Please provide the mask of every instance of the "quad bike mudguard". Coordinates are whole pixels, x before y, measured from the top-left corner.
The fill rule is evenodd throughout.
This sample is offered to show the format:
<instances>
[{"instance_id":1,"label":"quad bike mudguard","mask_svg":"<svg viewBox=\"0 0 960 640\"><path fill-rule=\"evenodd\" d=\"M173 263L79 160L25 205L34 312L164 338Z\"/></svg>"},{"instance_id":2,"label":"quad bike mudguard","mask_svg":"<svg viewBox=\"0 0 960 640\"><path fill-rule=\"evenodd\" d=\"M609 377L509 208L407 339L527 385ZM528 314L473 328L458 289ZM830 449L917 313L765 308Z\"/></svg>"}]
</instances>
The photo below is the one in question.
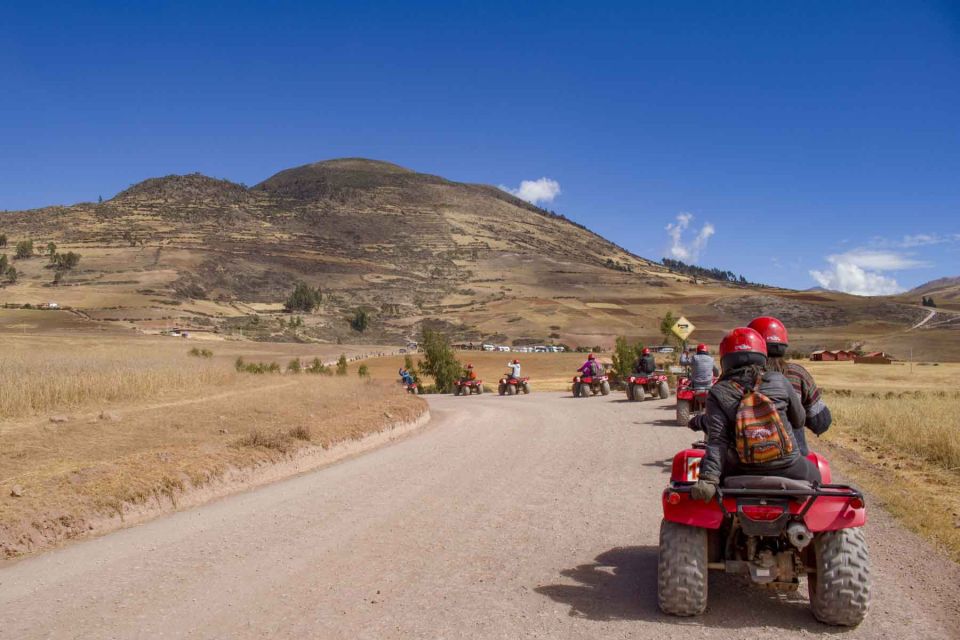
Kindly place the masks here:
<instances>
[{"instance_id":1,"label":"quad bike mudguard","mask_svg":"<svg viewBox=\"0 0 960 640\"><path fill-rule=\"evenodd\" d=\"M701 449L685 449L674 456L671 473L671 483L662 494L663 516L665 520L696 527L710 529L719 529L725 518L738 513L738 500L752 499L771 500L787 500L789 515L800 517L812 533L864 526L866 522L866 512L862 493L847 485L832 484L829 463L817 453L812 453L806 457L820 469L823 482L815 484L808 490L771 490L718 488L718 498L706 503L691 498L689 491L699 477L700 463L705 451Z\"/></svg>"}]
</instances>

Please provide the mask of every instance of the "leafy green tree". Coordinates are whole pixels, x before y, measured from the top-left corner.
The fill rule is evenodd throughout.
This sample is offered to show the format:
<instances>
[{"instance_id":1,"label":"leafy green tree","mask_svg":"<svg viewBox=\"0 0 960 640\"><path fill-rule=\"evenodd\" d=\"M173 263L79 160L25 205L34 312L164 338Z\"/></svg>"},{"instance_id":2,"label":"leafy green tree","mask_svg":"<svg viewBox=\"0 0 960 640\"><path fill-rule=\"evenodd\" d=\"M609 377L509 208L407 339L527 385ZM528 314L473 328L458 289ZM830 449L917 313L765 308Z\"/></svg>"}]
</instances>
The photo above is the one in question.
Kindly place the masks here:
<instances>
[{"instance_id":1,"label":"leafy green tree","mask_svg":"<svg viewBox=\"0 0 960 640\"><path fill-rule=\"evenodd\" d=\"M6 234L0 234L0 247L6 247L8 244L8 238Z\"/></svg>"},{"instance_id":2,"label":"leafy green tree","mask_svg":"<svg viewBox=\"0 0 960 640\"><path fill-rule=\"evenodd\" d=\"M6 254L0 254L0 274L5 273L9 265L9 260Z\"/></svg>"},{"instance_id":3,"label":"leafy green tree","mask_svg":"<svg viewBox=\"0 0 960 640\"><path fill-rule=\"evenodd\" d=\"M640 342L634 343L630 343L625 336L619 336L616 340L614 350L612 355L613 369L617 376L622 380L631 374L634 364L641 354L644 345Z\"/></svg>"},{"instance_id":4,"label":"leafy green tree","mask_svg":"<svg viewBox=\"0 0 960 640\"><path fill-rule=\"evenodd\" d=\"M345 355L341 354L336 364L336 375L341 376L347 375L348 371L348 363Z\"/></svg>"},{"instance_id":5,"label":"leafy green tree","mask_svg":"<svg viewBox=\"0 0 960 640\"><path fill-rule=\"evenodd\" d=\"M285 303L285 308L288 312L301 311L309 313L314 311L320 305L321 299L321 292L319 288L313 289L303 282L298 282Z\"/></svg>"},{"instance_id":6,"label":"leafy green tree","mask_svg":"<svg viewBox=\"0 0 960 640\"><path fill-rule=\"evenodd\" d=\"M446 335L437 331L425 329L421 339L421 345L424 351L424 357L418 366L421 374L433 377L437 391L443 393L450 391L454 381L463 375L463 366L457 359Z\"/></svg>"},{"instance_id":7,"label":"leafy green tree","mask_svg":"<svg viewBox=\"0 0 960 640\"><path fill-rule=\"evenodd\" d=\"M19 274L15 267L9 266L6 271L5 274L8 281L11 284L16 282L19 276Z\"/></svg>"},{"instance_id":8,"label":"leafy green tree","mask_svg":"<svg viewBox=\"0 0 960 640\"><path fill-rule=\"evenodd\" d=\"M679 338L673 333L672 328L679 318L673 315L672 311L668 311L661 320L659 328L661 334L664 340L664 344L670 344L671 342L679 344Z\"/></svg>"},{"instance_id":9,"label":"leafy green tree","mask_svg":"<svg viewBox=\"0 0 960 640\"><path fill-rule=\"evenodd\" d=\"M80 254L71 251L64 254L53 254L51 258L55 266L58 271L68 271L74 269L79 263L81 258Z\"/></svg>"},{"instance_id":10,"label":"leafy green tree","mask_svg":"<svg viewBox=\"0 0 960 640\"><path fill-rule=\"evenodd\" d=\"M370 376L368 365L362 363L358 368L358 376L361 378L369 378Z\"/></svg>"},{"instance_id":11,"label":"leafy green tree","mask_svg":"<svg viewBox=\"0 0 960 640\"><path fill-rule=\"evenodd\" d=\"M353 317L350 322L351 327L357 332L362 333L369 327L369 315L364 309L357 309Z\"/></svg>"},{"instance_id":12,"label":"leafy green tree","mask_svg":"<svg viewBox=\"0 0 960 640\"><path fill-rule=\"evenodd\" d=\"M411 355L407 353L404 358L404 368L408 371L415 382L419 382L419 377L417 371L416 366Z\"/></svg>"},{"instance_id":13,"label":"leafy green tree","mask_svg":"<svg viewBox=\"0 0 960 640\"><path fill-rule=\"evenodd\" d=\"M57 252L57 245L50 241L47 245L47 253L51 260L52 261Z\"/></svg>"},{"instance_id":14,"label":"leafy green tree","mask_svg":"<svg viewBox=\"0 0 960 640\"><path fill-rule=\"evenodd\" d=\"M15 257L19 259L24 259L32 257L34 249L32 240L23 240L16 243Z\"/></svg>"}]
</instances>

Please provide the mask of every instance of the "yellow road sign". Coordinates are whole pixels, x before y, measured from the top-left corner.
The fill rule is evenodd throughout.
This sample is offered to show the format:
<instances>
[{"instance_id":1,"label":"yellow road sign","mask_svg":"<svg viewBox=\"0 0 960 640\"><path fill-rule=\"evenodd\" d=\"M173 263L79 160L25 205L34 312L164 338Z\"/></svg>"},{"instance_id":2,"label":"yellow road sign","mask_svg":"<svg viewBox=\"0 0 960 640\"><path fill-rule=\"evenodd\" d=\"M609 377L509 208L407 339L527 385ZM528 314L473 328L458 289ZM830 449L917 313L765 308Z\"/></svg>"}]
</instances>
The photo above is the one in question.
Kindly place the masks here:
<instances>
[{"instance_id":1,"label":"yellow road sign","mask_svg":"<svg viewBox=\"0 0 960 640\"><path fill-rule=\"evenodd\" d=\"M689 335L695 330L695 326L684 317L680 317L672 327L670 330L682 340L686 340Z\"/></svg>"}]
</instances>

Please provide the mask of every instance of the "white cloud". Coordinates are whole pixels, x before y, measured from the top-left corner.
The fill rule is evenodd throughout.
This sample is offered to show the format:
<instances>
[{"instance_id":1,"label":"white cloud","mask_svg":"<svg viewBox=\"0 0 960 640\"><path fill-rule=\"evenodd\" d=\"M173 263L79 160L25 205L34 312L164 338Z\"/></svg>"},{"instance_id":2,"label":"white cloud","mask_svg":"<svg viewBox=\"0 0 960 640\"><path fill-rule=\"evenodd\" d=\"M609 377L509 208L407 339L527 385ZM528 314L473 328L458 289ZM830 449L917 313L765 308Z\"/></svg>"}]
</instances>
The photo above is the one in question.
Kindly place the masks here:
<instances>
[{"instance_id":1,"label":"white cloud","mask_svg":"<svg viewBox=\"0 0 960 640\"><path fill-rule=\"evenodd\" d=\"M518 188L514 189L501 185L499 188L512 194L523 200L535 204L552 202L561 192L560 183L547 177L543 177L537 180L523 180Z\"/></svg>"},{"instance_id":2,"label":"white cloud","mask_svg":"<svg viewBox=\"0 0 960 640\"><path fill-rule=\"evenodd\" d=\"M825 288L862 296L887 295L898 293L904 290L893 277L886 276L881 272L930 266L927 263L893 251L877 251L862 249L855 249L845 253L827 256L830 268L823 270L810 270L810 275L821 286Z\"/></svg>"},{"instance_id":3,"label":"white cloud","mask_svg":"<svg viewBox=\"0 0 960 640\"><path fill-rule=\"evenodd\" d=\"M704 224L689 243L685 242L683 237L695 217L689 213L683 212L676 215L676 222L670 223L664 228L671 240L670 253L673 258L689 263L696 263L700 254L706 248L708 241L716 232L715 226L708 222Z\"/></svg>"}]
</instances>

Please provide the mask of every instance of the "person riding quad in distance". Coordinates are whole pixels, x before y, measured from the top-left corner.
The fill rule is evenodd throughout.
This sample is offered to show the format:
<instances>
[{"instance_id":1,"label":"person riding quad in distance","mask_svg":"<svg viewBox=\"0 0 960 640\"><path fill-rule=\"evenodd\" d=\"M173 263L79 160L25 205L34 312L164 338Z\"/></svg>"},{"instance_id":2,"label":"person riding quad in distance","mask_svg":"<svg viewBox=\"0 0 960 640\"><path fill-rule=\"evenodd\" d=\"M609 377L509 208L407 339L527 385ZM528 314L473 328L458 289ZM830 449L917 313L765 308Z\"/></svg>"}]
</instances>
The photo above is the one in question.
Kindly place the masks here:
<instances>
[{"instance_id":1,"label":"person riding quad in distance","mask_svg":"<svg viewBox=\"0 0 960 640\"><path fill-rule=\"evenodd\" d=\"M519 380L521 368L520 363L518 359L514 359L506 364L509 370L508 377L514 379Z\"/></svg>"},{"instance_id":2,"label":"person riding quad in distance","mask_svg":"<svg viewBox=\"0 0 960 640\"><path fill-rule=\"evenodd\" d=\"M821 481L818 468L801 454L793 425L804 425L806 416L800 400L787 378L779 372L765 370L767 356L765 339L753 329L742 327L733 330L725 336L719 347L723 374L709 393L704 413L691 419L691 427L707 433L706 451L700 466L699 479L691 490L691 497L709 502L716 493L717 487L724 477L734 475L758 475L779 476L798 480Z\"/></svg>"},{"instance_id":3,"label":"person riding quad in distance","mask_svg":"<svg viewBox=\"0 0 960 640\"><path fill-rule=\"evenodd\" d=\"M403 383L409 385L414 384L414 379L411 373L404 367L399 368L399 374Z\"/></svg>"},{"instance_id":4,"label":"person riding quad in distance","mask_svg":"<svg viewBox=\"0 0 960 640\"><path fill-rule=\"evenodd\" d=\"M595 354L591 353L588 356L587 361L577 370L582 376L586 377L602 375L602 368L599 362L597 362Z\"/></svg>"},{"instance_id":5,"label":"person riding quad in distance","mask_svg":"<svg viewBox=\"0 0 960 640\"><path fill-rule=\"evenodd\" d=\"M810 373L800 364L786 361L785 357L789 342L787 329L777 317L761 316L751 321L748 327L757 331L766 340L767 354L766 370L781 372L789 381L798 395L806 413L806 421L804 426L818 436L826 432L832 424L832 414L822 399L821 392ZM803 428L797 426L797 438L803 455L809 453Z\"/></svg>"},{"instance_id":6,"label":"person riding quad in distance","mask_svg":"<svg viewBox=\"0 0 960 640\"><path fill-rule=\"evenodd\" d=\"M649 348L643 348L641 355L635 363L634 366L634 373L642 375L650 375L656 371L656 362Z\"/></svg>"},{"instance_id":7,"label":"person riding quad in distance","mask_svg":"<svg viewBox=\"0 0 960 640\"><path fill-rule=\"evenodd\" d=\"M473 381L477 380L477 375L474 369L474 365L472 363L468 363L465 372L464 379L469 381Z\"/></svg>"},{"instance_id":8,"label":"person riding quad in distance","mask_svg":"<svg viewBox=\"0 0 960 640\"><path fill-rule=\"evenodd\" d=\"M691 373L691 382L694 389L707 389L713 386L713 380L720 373L715 364L713 357L709 355L709 350L706 344L701 343L697 347L695 355L691 356L688 360Z\"/></svg>"}]
</instances>

